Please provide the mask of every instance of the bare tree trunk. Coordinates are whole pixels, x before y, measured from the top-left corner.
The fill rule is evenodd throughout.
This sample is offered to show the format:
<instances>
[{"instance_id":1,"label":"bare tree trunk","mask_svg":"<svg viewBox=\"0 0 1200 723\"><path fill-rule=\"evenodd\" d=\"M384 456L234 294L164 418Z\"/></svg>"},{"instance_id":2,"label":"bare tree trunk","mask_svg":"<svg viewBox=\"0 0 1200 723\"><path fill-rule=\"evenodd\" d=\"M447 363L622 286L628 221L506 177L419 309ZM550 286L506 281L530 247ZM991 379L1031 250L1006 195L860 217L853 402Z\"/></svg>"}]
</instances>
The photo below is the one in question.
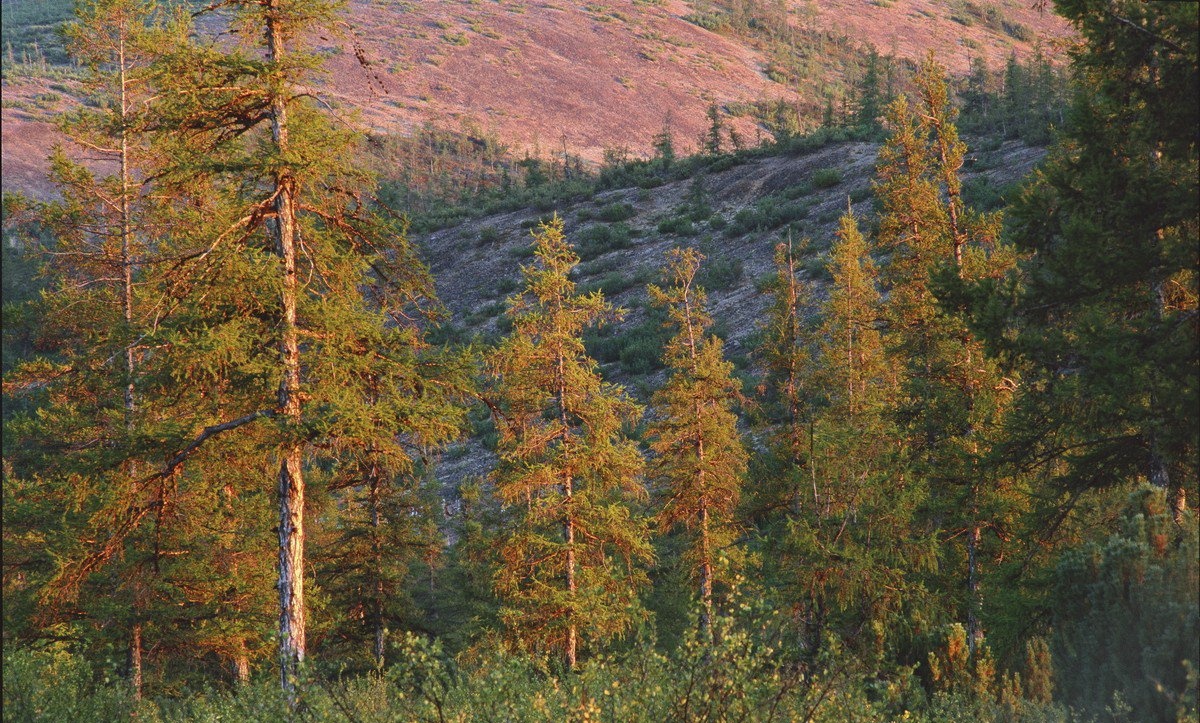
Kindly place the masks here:
<instances>
[{"instance_id":1,"label":"bare tree trunk","mask_svg":"<svg viewBox=\"0 0 1200 723\"><path fill-rule=\"evenodd\" d=\"M117 64L121 126L119 155L121 186L119 208L121 231L121 247L120 256L122 292L122 310L125 327L123 331L125 373L123 397L126 430L132 432L135 410L135 361L133 337L133 298L132 227L130 201L130 173L128 135L129 104L127 90L127 65L125 49L125 26L121 24L117 47L118 59ZM132 610L133 624L130 632L129 667L131 694L135 701L143 699L143 649L139 586L136 581ZM130 478L136 477L138 465L130 460L128 467Z\"/></svg>"},{"instance_id":2,"label":"bare tree trunk","mask_svg":"<svg viewBox=\"0 0 1200 723\"><path fill-rule=\"evenodd\" d=\"M136 701L140 701L142 697L143 678L142 661L142 625L141 621L135 621L131 629L129 652L129 672L132 698Z\"/></svg>"},{"instance_id":3,"label":"bare tree trunk","mask_svg":"<svg viewBox=\"0 0 1200 723\"><path fill-rule=\"evenodd\" d=\"M708 639L712 630L713 606L713 573L708 528L708 508L706 503L701 510L701 555L700 578L700 592L702 607L700 622L701 636Z\"/></svg>"},{"instance_id":4,"label":"bare tree trunk","mask_svg":"<svg viewBox=\"0 0 1200 723\"><path fill-rule=\"evenodd\" d=\"M566 542L566 582L569 600L574 604L577 590L574 511L573 506L573 479L569 469L563 481L564 506L565 510L564 523L564 534ZM565 358L560 350L557 355L557 401L564 435L569 428L569 423L566 402ZM567 639L565 645L565 659L568 670L574 670L577 662L578 633L575 613L573 609L569 613L570 617L567 630ZM569 450L564 450L564 458L569 463Z\"/></svg>"},{"instance_id":5,"label":"bare tree trunk","mask_svg":"<svg viewBox=\"0 0 1200 723\"><path fill-rule=\"evenodd\" d=\"M296 679L306 651L303 573L304 559L304 522L303 518L305 487L302 470L302 443L289 439L283 451L278 477L279 515L279 592L280 596L279 647L282 687L292 705L296 702ZM281 302L283 313L281 328L280 352L283 375L279 391L279 406L284 418L297 426L301 420L300 379L300 358L297 328L297 296L295 198L295 180L285 168L277 172L275 180L274 225L278 253L283 267ZM266 31L269 63L281 63L284 53L284 38L278 0L269 0L266 16ZM281 155L286 155L288 147L287 99L277 90L271 100L272 138Z\"/></svg>"},{"instance_id":6,"label":"bare tree trunk","mask_svg":"<svg viewBox=\"0 0 1200 723\"><path fill-rule=\"evenodd\" d=\"M572 506L573 489L572 480L569 475L565 481L565 495L568 512L566 520L567 566L567 582L568 598L573 602L575 601L577 584L576 579L575 529ZM569 670L575 670L577 659L577 627L573 610L567 632L566 653L566 662Z\"/></svg>"}]
</instances>

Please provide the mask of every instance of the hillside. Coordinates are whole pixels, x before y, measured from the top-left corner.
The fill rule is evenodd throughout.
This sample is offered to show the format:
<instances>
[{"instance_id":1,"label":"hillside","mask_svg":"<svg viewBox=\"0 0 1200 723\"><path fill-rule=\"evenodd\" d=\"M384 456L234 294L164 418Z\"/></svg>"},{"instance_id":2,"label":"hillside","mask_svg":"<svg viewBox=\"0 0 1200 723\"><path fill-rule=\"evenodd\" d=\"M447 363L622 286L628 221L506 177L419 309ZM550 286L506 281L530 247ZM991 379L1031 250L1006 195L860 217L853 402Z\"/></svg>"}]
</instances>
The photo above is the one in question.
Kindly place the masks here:
<instances>
[{"instance_id":1,"label":"hillside","mask_svg":"<svg viewBox=\"0 0 1200 723\"><path fill-rule=\"evenodd\" d=\"M812 125L826 101L841 103L861 74L861 58L869 44L902 61L913 61L932 49L954 74L966 73L969 57L981 58L996 69L1013 53L1022 58L1067 36L1067 23L1020 0L826 0L788 3L786 18L770 3L725 3L673 0L620 0L583 4L514 0L499 4L464 0L434 3L350 1L343 36L316 40L329 61L323 92L335 108L358 110L361 124L375 132L406 134L426 124L478 137L495 137L514 152L545 156L572 154L591 162L601 162L606 150L625 149L636 155L647 153L654 135L669 125L681 151L693 150L706 127L705 109L713 102L724 108L734 129L751 145L767 132L746 113L756 102L785 101ZM68 68L52 28L70 15L67 0L4 0L3 6L6 50L3 80L3 188L47 196L45 155L57 137L49 118L72 104L79 87L76 72Z\"/></svg>"},{"instance_id":2,"label":"hillside","mask_svg":"<svg viewBox=\"0 0 1200 723\"><path fill-rule=\"evenodd\" d=\"M729 357L743 370L750 363L751 343L769 299L761 285L773 272L774 245L790 237L797 246L806 241L803 266L818 298L825 296L827 254L840 216L850 207L868 229L876 213L871 190L879 144L871 142L836 142L805 152L712 159L692 173L652 188L630 187L612 189L550 209L529 207L478 217L446 228L414 235L432 269L440 299L451 313L450 334L464 341L471 337L494 338L504 331L505 298L521 286L520 264L528 262L532 228L555 213L565 221L566 234L583 258L574 278L582 289L601 289L612 302L626 310L623 320L590 336L589 351L600 361L605 378L621 383L645 402L650 390L662 385L660 321L648 317L646 283L658 283L668 250L678 245L698 247L708 257L701 277ZM962 175L966 199L982 211L995 205L1004 189L1026 177L1046 151L1017 141L971 140L977 147ZM474 441L456 447L438 467L438 476L448 484L487 470L491 457Z\"/></svg>"}]
</instances>

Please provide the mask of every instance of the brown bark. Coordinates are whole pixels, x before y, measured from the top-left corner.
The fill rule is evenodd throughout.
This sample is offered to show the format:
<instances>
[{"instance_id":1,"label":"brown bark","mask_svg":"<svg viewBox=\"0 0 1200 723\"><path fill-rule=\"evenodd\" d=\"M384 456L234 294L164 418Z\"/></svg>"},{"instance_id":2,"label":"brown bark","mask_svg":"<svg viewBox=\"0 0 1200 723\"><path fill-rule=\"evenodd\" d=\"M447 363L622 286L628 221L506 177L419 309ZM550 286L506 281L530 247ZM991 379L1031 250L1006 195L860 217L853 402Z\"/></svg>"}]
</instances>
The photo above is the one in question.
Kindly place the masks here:
<instances>
[{"instance_id":1,"label":"brown bark","mask_svg":"<svg viewBox=\"0 0 1200 723\"><path fill-rule=\"evenodd\" d=\"M245 640L244 638L239 641L239 648L235 655L233 667L233 671L236 682L240 685L244 685L249 682L250 676L249 656Z\"/></svg>"},{"instance_id":2,"label":"brown bark","mask_svg":"<svg viewBox=\"0 0 1200 723\"><path fill-rule=\"evenodd\" d=\"M576 574L575 535L573 500L573 480L569 469L563 484L565 512L564 531L566 542L566 581L569 601L574 604L577 587ZM558 388L557 392L560 415L564 436L568 427L566 404L565 358L560 350L557 358ZM575 612L572 608L568 613L570 617L567 633L565 657L568 670L572 670L576 667L577 657L578 634L575 620Z\"/></svg>"},{"instance_id":3,"label":"brown bark","mask_svg":"<svg viewBox=\"0 0 1200 723\"><path fill-rule=\"evenodd\" d=\"M143 673L142 625L140 621L135 621L131 629L129 653L129 670L132 700L138 701L142 700Z\"/></svg>"},{"instance_id":4,"label":"brown bark","mask_svg":"<svg viewBox=\"0 0 1200 723\"><path fill-rule=\"evenodd\" d=\"M370 484L370 508L372 532L372 553L375 570L373 615L374 633L373 656L377 668L382 669L385 662L385 650L386 634L383 611L384 595L383 570L383 554L380 533L379 491L379 479L377 467L372 465Z\"/></svg>"}]
</instances>

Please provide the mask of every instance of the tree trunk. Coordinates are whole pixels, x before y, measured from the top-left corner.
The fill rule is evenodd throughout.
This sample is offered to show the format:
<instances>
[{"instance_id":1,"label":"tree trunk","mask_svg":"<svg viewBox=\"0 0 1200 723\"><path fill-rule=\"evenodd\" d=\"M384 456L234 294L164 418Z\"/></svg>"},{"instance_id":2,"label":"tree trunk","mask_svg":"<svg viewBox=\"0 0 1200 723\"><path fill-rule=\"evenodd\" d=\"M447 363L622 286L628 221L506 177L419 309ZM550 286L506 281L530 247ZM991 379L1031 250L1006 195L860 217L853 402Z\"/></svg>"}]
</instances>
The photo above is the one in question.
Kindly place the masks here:
<instances>
[{"instance_id":1,"label":"tree trunk","mask_svg":"<svg viewBox=\"0 0 1200 723\"><path fill-rule=\"evenodd\" d=\"M142 623L136 619L131 630L129 652L129 670L132 700L138 701L142 700L143 672Z\"/></svg>"},{"instance_id":2,"label":"tree trunk","mask_svg":"<svg viewBox=\"0 0 1200 723\"><path fill-rule=\"evenodd\" d=\"M280 521L279 526L279 655L281 667L281 683L290 703L294 704L296 677L306 653L304 589L303 585L304 541L303 515L305 488L302 470L302 443L289 438L283 449L278 479ZM279 391L279 406L284 418L297 428L301 420L300 379L300 358L297 328L297 285L296 264L295 181L286 167L277 172L275 178L274 227L277 249L283 268L281 301L283 314L281 326L280 353L283 376ZM266 15L268 62L279 64L284 56L284 40L278 0L270 0ZM285 156L288 148L288 133L286 99L277 89L271 100L272 138L281 156Z\"/></svg>"},{"instance_id":3,"label":"tree trunk","mask_svg":"<svg viewBox=\"0 0 1200 723\"><path fill-rule=\"evenodd\" d=\"M565 482L565 495L568 512L566 522L567 564L567 582L568 598L573 605L576 597L576 586L575 526L571 506L573 492L571 479L568 475ZM577 628L575 618L575 610L569 612L571 617L568 628L565 654L568 670L574 670L577 662Z\"/></svg>"},{"instance_id":4,"label":"tree trunk","mask_svg":"<svg viewBox=\"0 0 1200 723\"><path fill-rule=\"evenodd\" d=\"M709 638L712 631L713 603L713 574L708 529L708 508L706 503L701 510L701 554L700 577L700 591L702 606L700 621L700 627L703 638Z\"/></svg>"},{"instance_id":5,"label":"tree trunk","mask_svg":"<svg viewBox=\"0 0 1200 723\"><path fill-rule=\"evenodd\" d=\"M564 534L566 542L566 580L568 596L571 606L575 605L577 588L576 571L575 533L573 500L573 479L569 470L564 479L563 487L565 514L564 519ZM569 427L566 400L565 359L560 350L557 355L557 399L561 423L565 434ZM573 607L568 612L569 618L565 648L565 659L568 670L575 670L577 659L578 634L576 620L576 612ZM569 450L564 450L564 459L569 464Z\"/></svg>"},{"instance_id":6,"label":"tree trunk","mask_svg":"<svg viewBox=\"0 0 1200 723\"><path fill-rule=\"evenodd\" d=\"M967 587L968 595L967 626L968 647L970 656L974 656L983 641L984 635L980 618L980 609L982 605L982 596L979 589L977 565L977 552L981 537L981 530L978 522L974 522L967 539L968 567Z\"/></svg>"},{"instance_id":7,"label":"tree trunk","mask_svg":"<svg viewBox=\"0 0 1200 723\"><path fill-rule=\"evenodd\" d=\"M119 156L121 187L119 206L121 233L120 261L121 271L124 356L124 382L123 399L126 431L132 432L136 408L135 391L135 365L133 323L133 297L132 226L130 202L130 172L128 134L129 101L127 91L127 65L125 49L125 27L122 23L117 43L120 116L121 122ZM130 632L129 667L131 694L135 701L142 700L143 676L143 654L141 613L139 601L140 585L136 581L132 608L133 624ZM131 480L137 477L137 462L130 461L127 468Z\"/></svg>"},{"instance_id":8,"label":"tree trunk","mask_svg":"<svg viewBox=\"0 0 1200 723\"><path fill-rule=\"evenodd\" d=\"M383 566L383 555L380 537L379 482L377 467L373 466L371 471L370 490L370 508L372 532L372 551L374 566L374 599L373 612L374 636L373 655L377 669L382 669L384 665L385 642L386 634L383 609L384 599Z\"/></svg>"},{"instance_id":9,"label":"tree trunk","mask_svg":"<svg viewBox=\"0 0 1200 723\"><path fill-rule=\"evenodd\" d=\"M245 640L244 638L239 641L239 647L234 659L233 671L235 679L238 685L246 685L249 681L250 676L249 661L249 656Z\"/></svg>"}]
</instances>

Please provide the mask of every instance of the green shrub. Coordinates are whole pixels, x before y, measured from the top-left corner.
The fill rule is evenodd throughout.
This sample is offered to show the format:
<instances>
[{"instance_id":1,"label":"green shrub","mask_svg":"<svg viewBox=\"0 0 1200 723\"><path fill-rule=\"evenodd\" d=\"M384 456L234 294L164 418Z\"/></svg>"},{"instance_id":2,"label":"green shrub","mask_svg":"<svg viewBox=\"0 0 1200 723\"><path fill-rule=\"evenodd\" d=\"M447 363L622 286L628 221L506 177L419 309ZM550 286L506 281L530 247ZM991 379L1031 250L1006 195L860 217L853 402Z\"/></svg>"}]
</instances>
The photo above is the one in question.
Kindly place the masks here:
<instances>
[{"instance_id":1,"label":"green shrub","mask_svg":"<svg viewBox=\"0 0 1200 723\"><path fill-rule=\"evenodd\" d=\"M839 169L832 168L823 168L814 172L811 181L814 188L823 189L834 187L842 182L842 175Z\"/></svg>"},{"instance_id":2,"label":"green shrub","mask_svg":"<svg viewBox=\"0 0 1200 723\"><path fill-rule=\"evenodd\" d=\"M1035 33L1028 27L1018 22L1011 22L1007 20L1002 20L1001 24L1003 32L1013 38L1021 42L1033 42L1036 38Z\"/></svg>"},{"instance_id":3,"label":"green shrub","mask_svg":"<svg viewBox=\"0 0 1200 723\"><path fill-rule=\"evenodd\" d=\"M859 203L873 197L873 190L868 186L862 186L852 190L849 195L850 199L852 203Z\"/></svg>"},{"instance_id":4,"label":"green shrub","mask_svg":"<svg viewBox=\"0 0 1200 723\"><path fill-rule=\"evenodd\" d=\"M617 202L603 207L598 210L596 214L597 219L611 223L625 221L636 215L636 211L631 204Z\"/></svg>"},{"instance_id":5,"label":"green shrub","mask_svg":"<svg viewBox=\"0 0 1200 723\"><path fill-rule=\"evenodd\" d=\"M676 216L661 220L657 227L658 232L662 234L674 234L684 236L692 236L697 232L690 219Z\"/></svg>"},{"instance_id":6,"label":"green shrub","mask_svg":"<svg viewBox=\"0 0 1200 723\"><path fill-rule=\"evenodd\" d=\"M532 242L528 243L525 243L512 247L508 251L508 255L518 260L533 258L535 251L534 246Z\"/></svg>"},{"instance_id":7,"label":"green shrub","mask_svg":"<svg viewBox=\"0 0 1200 723\"><path fill-rule=\"evenodd\" d=\"M793 200L811 194L813 190L813 186L809 184L796 184L788 187L781 192L782 197L789 200Z\"/></svg>"},{"instance_id":8,"label":"green shrub","mask_svg":"<svg viewBox=\"0 0 1200 723\"><path fill-rule=\"evenodd\" d=\"M508 276L510 277L504 277L497 281L495 288L496 293L500 295L506 295L516 290L519 284L518 280L514 277Z\"/></svg>"},{"instance_id":9,"label":"green shrub","mask_svg":"<svg viewBox=\"0 0 1200 723\"><path fill-rule=\"evenodd\" d=\"M592 226L576 234L576 249L582 261L589 261L612 251L631 247L630 230L627 225L618 223L611 226L601 225Z\"/></svg>"},{"instance_id":10,"label":"green shrub","mask_svg":"<svg viewBox=\"0 0 1200 723\"><path fill-rule=\"evenodd\" d=\"M725 236L732 238L736 237L757 229L763 224L763 216L756 208L743 208L737 212L726 227L724 231Z\"/></svg>"},{"instance_id":11,"label":"green shrub","mask_svg":"<svg viewBox=\"0 0 1200 723\"><path fill-rule=\"evenodd\" d=\"M95 671L87 661L59 647L43 650L18 649L10 650L6 644L3 660L3 716L5 721L112 721L129 720L135 708L129 689L112 671L105 674Z\"/></svg>"},{"instance_id":12,"label":"green shrub","mask_svg":"<svg viewBox=\"0 0 1200 723\"><path fill-rule=\"evenodd\" d=\"M552 220L552 216L541 215L536 217L523 220L520 224L521 228L526 229L533 229L542 225L547 224Z\"/></svg>"},{"instance_id":13,"label":"green shrub","mask_svg":"<svg viewBox=\"0 0 1200 723\"><path fill-rule=\"evenodd\" d=\"M709 164L707 168L708 172L713 173L721 172L732 168L742 162L742 159L736 154L723 155L718 157Z\"/></svg>"},{"instance_id":14,"label":"green shrub","mask_svg":"<svg viewBox=\"0 0 1200 723\"><path fill-rule=\"evenodd\" d=\"M1057 569L1054 599L1055 633L1051 641L1056 686L1062 693L1060 700L1107 720L1196 720L1199 659L1195 643L1200 637L1200 550L1196 517L1188 512L1180 526L1173 521L1162 491L1147 486L1131 494L1121 521L1122 531L1099 543L1094 542L1064 555ZM1106 708L1117 708L1122 700L1137 717L1117 717L1106 714Z\"/></svg>"},{"instance_id":15,"label":"green shrub","mask_svg":"<svg viewBox=\"0 0 1200 723\"><path fill-rule=\"evenodd\" d=\"M807 203L799 201L792 201L775 206L768 207L761 222L762 230L771 230L793 222L801 220L807 217L809 213L809 207Z\"/></svg>"},{"instance_id":16,"label":"green shrub","mask_svg":"<svg viewBox=\"0 0 1200 723\"><path fill-rule=\"evenodd\" d=\"M740 258L714 257L706 261L698 275L698 282L705 288L711 291L728 289L732 287L743 277L743 263Z\"/></svg>"},{"instance_id":17,"label":"green shrub","mask_svg":"<svg viewBox=\"0 0 1200 723\"><path fill-rule=\"evenodd\" d=\"M502 239L499 229L494 226L489 225L482 228L479 235L479 245L489 245L497 243Z\"/></svg>"}]
</instances>

